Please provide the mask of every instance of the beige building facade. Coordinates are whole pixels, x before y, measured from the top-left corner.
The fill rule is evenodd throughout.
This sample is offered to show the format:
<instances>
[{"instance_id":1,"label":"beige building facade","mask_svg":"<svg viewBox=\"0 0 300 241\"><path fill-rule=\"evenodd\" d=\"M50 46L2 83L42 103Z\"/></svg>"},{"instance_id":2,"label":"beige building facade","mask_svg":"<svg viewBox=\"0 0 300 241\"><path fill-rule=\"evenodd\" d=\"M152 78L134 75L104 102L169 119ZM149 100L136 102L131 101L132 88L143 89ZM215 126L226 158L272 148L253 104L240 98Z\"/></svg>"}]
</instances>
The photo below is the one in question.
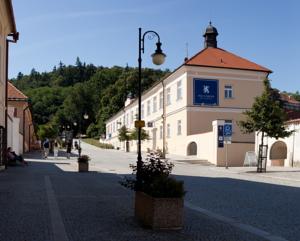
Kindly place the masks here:
<instances>
[{"instance_id":1,"label":"beige building facade","mask_svg":"<svg viewBox=\"0 0 300 241\"><path fill-rule=\"evenodd\" d=\"M243 118L243 112L251 107L255 97L260 95L263 90L263 81L271 71L265 68L217 47L216 35L218 35L217 31L213 26L209 25L204 35L205 39L205 48L194 56L187 60L170 75L156 84L142 95L142 118L146 124L145 130L149 133L150 139L142 142L142 151L161 149L165 148L167 153L187 156L192 155L199 159L206 160L218 166L225 166L226 158L229 166L239 166L243 164L244 156L247 151L254 151L255 134L243 135L236 123ZM118 129L124 125L129 129L133 129L138 109L138 100L127 100L125 108L106 121L106 136L105 141L124 151L126 145L118 140ZM232 131L231 144L225 145L224 140L224 125L230 126ZM136 141L130 141L130 151L137 151Z\"/></svg>"},{"instance_id":2,"label":"beige building facade","mask_svg":"<svg viewBox=\"0 0 300 241\"><path fill-rule=\"evenodd\" d=\"M7 80L8 58L8 45L9 41L6 39L10 36L12 37L12 41L16 41L17 37L17 33L15 23L13 11L12 4L10 0L2 0L0 3L0 166L3 166L5 158L6 147L7 139L7 97Z\"/></svg>"}]
</instances>

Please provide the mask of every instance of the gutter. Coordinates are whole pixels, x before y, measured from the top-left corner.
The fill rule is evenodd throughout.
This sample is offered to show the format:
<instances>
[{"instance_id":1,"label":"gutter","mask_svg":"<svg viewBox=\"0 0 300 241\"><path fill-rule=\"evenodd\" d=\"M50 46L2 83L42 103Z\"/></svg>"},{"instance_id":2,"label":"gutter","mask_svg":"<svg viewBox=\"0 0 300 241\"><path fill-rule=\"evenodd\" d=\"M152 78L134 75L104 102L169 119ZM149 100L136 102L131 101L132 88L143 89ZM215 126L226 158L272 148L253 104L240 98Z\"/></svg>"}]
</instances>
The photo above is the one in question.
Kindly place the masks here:
<instances>
[{"instance_id":1,"label":"gutter","mask_svg":"<svg viewBox=\"0 0 300 241\"><path fill-rule=\"evenodd\" d=\"M28 104L23 110L23 153L25 153L25 112L28 108L29 110L29 102Z\"/></svg>"},{"instance_id":2,"label":"gutter","mask_svg":"<svg viewBox=\"0 0 300 241\"><path fill-rule=\"evenodd\" d=\"M15 43L18 41L19 37L19 33L18 32L14 32L10 34L8 34L8 37L12 37L12 39L7 39L6 37L6 63L5 61L6 66L6 70L5 85L5 135L4 146L6 152L7 144L7 135L8 137L7 128L8 109L8 76L9 58L9 43ZM6 157L5 155L4 162L7 163ZM11 1L9 0L10 6L12 9ZM14 25L14 31L16 30ZM7 169L7 165L5 163L5 165Z\"/></svg>"}]
</instances>

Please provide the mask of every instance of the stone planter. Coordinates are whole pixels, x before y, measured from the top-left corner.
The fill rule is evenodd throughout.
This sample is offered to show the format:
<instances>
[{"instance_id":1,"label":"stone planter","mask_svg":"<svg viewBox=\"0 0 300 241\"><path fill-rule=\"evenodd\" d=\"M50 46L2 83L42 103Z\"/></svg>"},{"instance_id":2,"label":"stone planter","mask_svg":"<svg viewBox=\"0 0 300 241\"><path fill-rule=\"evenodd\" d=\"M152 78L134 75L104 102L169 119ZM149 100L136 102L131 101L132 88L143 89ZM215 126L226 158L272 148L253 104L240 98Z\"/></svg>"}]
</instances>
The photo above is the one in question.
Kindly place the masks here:
<instances>
[{"instance_id":1,"label":"stone planter","mask_svg":"<svg viewBox=\"0 0 300 241\"><path fill-rule=\"evenodd\" d=\"M81 172L88 172L89 170L89 163L87 162L78 162L78 171Z\"/></svg>"},{"instance_id":2,"label":"stone planter","mask_svg":"<svg viewBox=\"0 0 300 241\"><path fill-rule=\"evenodd\" d=\"M135 192L135 216L144 226L149 227L153 229L181 229L183 225L183 198L154 198L142 192Z\"/></svg>"}]
</instances>

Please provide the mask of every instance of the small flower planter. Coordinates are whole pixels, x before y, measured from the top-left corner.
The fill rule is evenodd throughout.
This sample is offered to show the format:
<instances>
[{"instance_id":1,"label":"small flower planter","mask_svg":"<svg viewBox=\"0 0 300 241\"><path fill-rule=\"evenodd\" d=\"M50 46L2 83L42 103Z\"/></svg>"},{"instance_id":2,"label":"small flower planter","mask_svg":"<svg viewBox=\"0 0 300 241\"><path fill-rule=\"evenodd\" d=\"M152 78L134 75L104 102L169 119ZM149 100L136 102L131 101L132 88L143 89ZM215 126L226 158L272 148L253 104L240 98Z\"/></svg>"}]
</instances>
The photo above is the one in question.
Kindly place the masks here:
<instances>
[{"instance_id":1,"label":"small flower planter","mask_svg":"<svg viewBox=\"0 0 300 241\"><path fill-rule=\"evenodd\" d=\"M149 227L153 229L168 229L175 230L182 229L183 223L183 202L184 204L183 198L155 198L148 195L142 192L135 192L135 216L144 226Z\"/></svg>"},{"instance_id":2,"label":"small flower planter","mask_svg":"<svg viewBox=\"0 0 300 241\"><path fill-rule=\"evenodd\" d=\"M81 172L88 172L89 170L89 163L88 163L90 159L89 156L85 155L81 155L83 156L78 157L78 171Z\"/></svg>"},{"instance_id":3,"label":"small flower planter","mask_svg":"<svg viewBox=\"0 0 300 241\"><path fill-rule=\"evenodd\" d=\"M87 162L78 162L78 171L81 172L88 172L89 170L89 163Z\"/></svg>"}]
</instances>

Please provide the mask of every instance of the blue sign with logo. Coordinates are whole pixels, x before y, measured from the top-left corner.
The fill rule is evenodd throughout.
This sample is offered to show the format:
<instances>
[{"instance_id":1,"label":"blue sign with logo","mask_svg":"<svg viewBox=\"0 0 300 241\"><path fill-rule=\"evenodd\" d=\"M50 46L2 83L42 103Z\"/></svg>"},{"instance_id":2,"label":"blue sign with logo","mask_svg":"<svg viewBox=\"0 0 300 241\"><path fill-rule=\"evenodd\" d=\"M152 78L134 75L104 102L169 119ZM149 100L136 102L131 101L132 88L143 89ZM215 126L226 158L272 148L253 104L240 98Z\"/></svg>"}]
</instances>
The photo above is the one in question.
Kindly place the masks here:
<instances>
[{"instance_id":1,"label":"blue sign with logo","mask_svg":"<svg viewBox=\"0 0 300 241\"><path fill-rule=\"evenodd\" d=\"M232 135L232 124L224 124L224 136L227 137L233 136Z\"/></svg>"},{"instance_id":2,"label":"blue sign with logo","mask_svg":"<svg viewBox=\"0 0 300 241\"><path fill-rule=\"evenodd\" d=\"M195 77L194 82L194 101L193 99L194 105L218 105L219 98L218 97L218 80L204 79L196 79Z\"/></svg>"}]
</instances>

